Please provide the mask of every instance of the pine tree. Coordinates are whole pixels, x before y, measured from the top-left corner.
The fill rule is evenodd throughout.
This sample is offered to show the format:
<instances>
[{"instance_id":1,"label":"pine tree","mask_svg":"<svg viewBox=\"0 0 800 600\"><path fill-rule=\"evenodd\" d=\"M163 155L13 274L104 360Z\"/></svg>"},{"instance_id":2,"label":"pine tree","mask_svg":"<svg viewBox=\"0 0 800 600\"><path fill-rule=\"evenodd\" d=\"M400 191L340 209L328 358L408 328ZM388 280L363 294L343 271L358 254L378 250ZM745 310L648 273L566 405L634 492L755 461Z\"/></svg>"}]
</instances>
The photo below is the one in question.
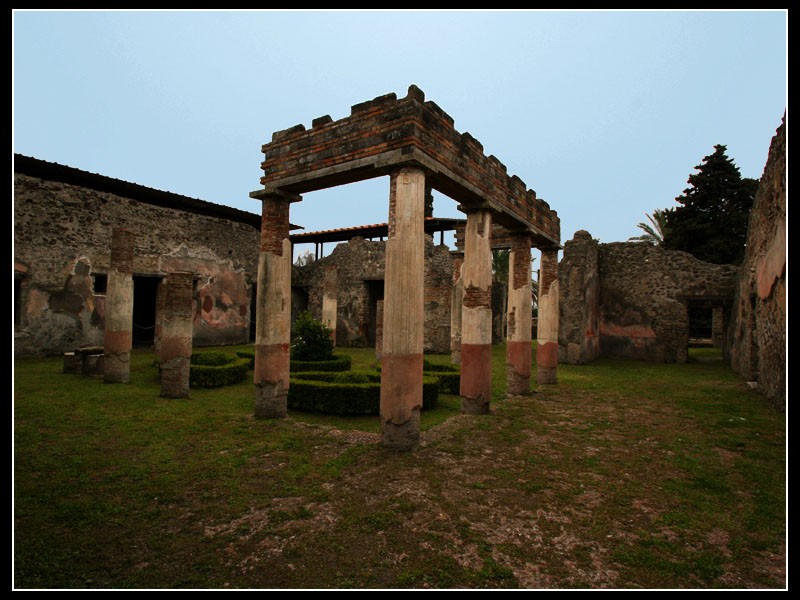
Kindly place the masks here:
<instances>
[{"instance_id":1,"label":"pine tree","mask_svg":"<svg viewBox=\"0 0 800 600\"><path fill-rule=\"evenodd\" d=\"M743 259L749 215L758 185L757 179L742 178L739 169L727 155L725 145L716 145L714 153L704 158L701 164L695 167L698 172L691 175L688 180L690 187L684 190L683 195L674 199L681 205L666 211L666 228L663 246L668 249L687 251L702 261L720 264L740 264Z\"/></svg>"}]
</instances>

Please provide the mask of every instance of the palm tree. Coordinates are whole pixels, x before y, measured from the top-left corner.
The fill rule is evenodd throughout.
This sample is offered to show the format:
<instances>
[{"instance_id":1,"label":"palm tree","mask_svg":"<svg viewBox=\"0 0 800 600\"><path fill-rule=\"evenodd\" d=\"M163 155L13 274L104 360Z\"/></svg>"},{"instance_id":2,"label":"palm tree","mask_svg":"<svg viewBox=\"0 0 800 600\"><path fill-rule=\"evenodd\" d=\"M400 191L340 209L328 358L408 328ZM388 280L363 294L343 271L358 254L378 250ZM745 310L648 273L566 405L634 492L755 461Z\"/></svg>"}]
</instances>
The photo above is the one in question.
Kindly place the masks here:
<instances>
[{"instance_id":1,"label":"palm tree","mask_svg":"<svg viewBox=\"0 0 800 600\"><path fill-rule=\"evenodd\" d=\"M667 209L655 209L652 215L644 213L650 223L639 222L636 226L645 232L641 235L629 238L629 241L645 242L656 245L663 243L666 231Z\"/></svg>"}]
</instances>

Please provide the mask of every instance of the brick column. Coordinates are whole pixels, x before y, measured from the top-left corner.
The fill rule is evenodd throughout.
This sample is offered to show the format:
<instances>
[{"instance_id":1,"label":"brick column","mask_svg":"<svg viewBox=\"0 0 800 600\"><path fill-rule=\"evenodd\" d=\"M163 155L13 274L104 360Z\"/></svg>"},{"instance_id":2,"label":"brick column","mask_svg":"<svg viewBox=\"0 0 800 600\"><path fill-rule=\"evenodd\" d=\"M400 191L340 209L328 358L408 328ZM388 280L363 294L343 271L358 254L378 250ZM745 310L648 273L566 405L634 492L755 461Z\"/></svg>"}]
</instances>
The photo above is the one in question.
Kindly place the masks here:
<instances>
[{"instance_id":1,"label":"brick column","mask_svg":"<svg viewBox=\"0 0 800 600\"><path fill-rule=\"evenodd\" d=\"M109 383L124 383L130 380L130 354L132 346L133 294L133 268L135 244L135 236L131 231L115 228L112 232L110 263L107 282L105 327L104 334L104 382Z\"/></svg>"},{"instance_id":2,"label":"brick column","mask_svg":"<svg viewBox=\"0 0 800 600\"><path fill-rule=\"evenodd\" d=\"M255 418L277 418L286 416L290 366L291 298L291 243L289 239L289 213L290 201L285 197L275 194L262 197L262 222L257 284L254 383L256 387L255 402Z\"/></svg>"},{"instance_id":3,"label":"brick column","mask_svg":"<svg viewBox=\"0 0 800 600\"><path fill-rule=\"evenodd\" d=\"M417 168L404 168L392 173L390 183L389 234L386 247L385 286L383 326L380 412L382 425L382 445L407 451L418 444L420 433L420 412L422 405L423 340L424 318L424 209L425 173Z\"/></svg>"},{"instance_id":4,"label":"brick column","mask_svg":"<svg viewBox=\"0 0 800 600\"><path fill-rule=\"evenodd\" d=\"M177 272L169 274L159 288L159 295L163 296L162 305L160 346L161 396L168 398L185 398L189 396L190 358L192 353L193 315L192 293L193 289L193 272Z\"/></svg>"},{"instance_id":5,"label":"brick column","mask_svg":"<svg viewBox=\"0 0 800 600\"><path fill-rule=\"evenodd\" d=\"M463 291L460 394L462 412L475 414L488 413L492 391L492 323L491 290L492 275L491 264L491 237L492 215L488 210L478 210L468 213L465 234L465 253L462 271Z\"/></svg>"},{"instance_id":6,"label":"brick column","mask_svg":"<svg viewBox=\"0 0 800 600\"><path fill-rule=\"evenodd\" d=\"M542 384L555 384L557 380L558 349L559 309L558 270L558 249L542 249L541 254L537 334L537 383Z\"/></svg>"},{"instance_id":7,"label":"brick column","mask_svg":"<svg viewBox=\"0 0 800 600\"><path fill-rule=\"evenodd\" d=\"M512 244L509 258L507 328L507 395L524 395L530 393L530 379L532 367L532 337L531 254L531 238L528 232L512 234Z\"/></svg>"},{"instance_id":8,"label":"brick column","mask_svg":"<svg viewBox=\"0 0 800 600\"><path fill-rule=\"evenodd\" d=\"M338 302L338 284L337 267L334 265L330 265L325 268L323 282L322 317L322 324L332 330L332 339L335 347L336 343L336 333Z\"/></svg>"},{"instance_id":9,"label":"brick column","mask_svg":"<svg viewBox=\"0 0 800 600\"><path fill-rule=\"evenodd\" d=\"M457 365L461 365L462 309L463 311L463 294L462 267L464 260L464 252L451 252L453 263L453 278L451 308L451 362Z\"/></svg>"}]
</instances>

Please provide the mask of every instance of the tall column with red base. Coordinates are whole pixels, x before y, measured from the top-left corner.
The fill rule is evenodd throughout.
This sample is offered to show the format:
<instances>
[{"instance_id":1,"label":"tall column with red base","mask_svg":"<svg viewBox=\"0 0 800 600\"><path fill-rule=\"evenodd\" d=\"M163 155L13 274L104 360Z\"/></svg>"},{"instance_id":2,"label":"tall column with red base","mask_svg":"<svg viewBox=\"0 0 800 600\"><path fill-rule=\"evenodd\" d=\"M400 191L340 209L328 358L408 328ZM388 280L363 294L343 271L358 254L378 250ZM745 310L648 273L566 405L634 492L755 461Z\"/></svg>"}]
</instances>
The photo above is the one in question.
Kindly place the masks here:
<instances>
[{"instance_id":1,"label":"tall column with red base","mask_svg":"<svg viewBox=\"0 0 800 600\"><path fill-rule=\"evenodd\" d=\"M512 244L509 258L507 328L507 348L506 353L507 375L507 395L524 395L530 393L530 381L532 366L532 342L531 243L530 233L525 232L512 233Z\"/></svg>"},{"instance_id":2,"label":"tall column with red base","mask_svg":"<svg viewBox=\"0 0 800 600\"><path fill-rule=\"evenodd\" d=\"M130 355L132 346L133 312L133 295L134 289L133 276L135 236L131 231L116 228L112 230L111 252L107 283L105 328L104 329L104 382L109 383L124 383L130 380Z\"/></svg>"},{"instance_id":3,"label":"tall column with red base","mask_svg":"<svg viewBox=\"0 0 800 600\"><path fill-rule=\"evenodd\" d=\"M386 245L385 294L383 305L383 333L381 353L381 375L380 410L382 426L382 445L401 450L409 450L418 444L420 435L420 413L422 405L424 303L424 209L425 173L418 168L403 168L390 175L389 237Z\"/></svg>"},{"instance_id":4,"label":"tall column with red base","mask_svg":"<svg viewBox=\"0 0 800 600\"><path fill-rule=\"evenodd\" d=\"M161 337L159 355L161 375L161 396L169 398L185 398L189 396L190 374L190 362L192 351L193 324L192 320L193 314L192 292L193 288L193 272L174 272L168 274L163 291L162 312L159 319L161 323Z\"/></svg>"},{"instance_id":5,"label":"tall column with red base","mask_svg":"<svg viewBox=\"0 0 800 600\"><path fill-rule=\"evenodd\" d=\"M538 307L537 340L537 384L555 384L557 380L558 351L559 307L558 272L558 249L542 249L541 256Z\"/></svg>"},{"instance_id":6,"label":"tall column with red base","mask_svg":"<svg viewBox=\"0 0 800 600\"><path fill-rule=\"evenodd\" d=\"M468 213L465 231L465 248L462 272L463 294L461 352L461 372L460 391L462 412L477 414L488 413L492 392L492 327L491 286L492 279L491 260L491 240L492 216L489 211L480 209Z\"/></svg>"},{"instance_id":7,"label":"tall column with red base","mask_svg":"<svg viewBox=\"0 0 800 600\"><path fill-rule=\"evenodd\" d=\"M291 297L291 278L292 252L289 237L289 213L290 201L298 199L275 194L262 196L262 218L260 247L257 282L255 355L254 373L255 395L255 418L278 418L286 416L290 369Z\"/></svg>"}]
</instances>

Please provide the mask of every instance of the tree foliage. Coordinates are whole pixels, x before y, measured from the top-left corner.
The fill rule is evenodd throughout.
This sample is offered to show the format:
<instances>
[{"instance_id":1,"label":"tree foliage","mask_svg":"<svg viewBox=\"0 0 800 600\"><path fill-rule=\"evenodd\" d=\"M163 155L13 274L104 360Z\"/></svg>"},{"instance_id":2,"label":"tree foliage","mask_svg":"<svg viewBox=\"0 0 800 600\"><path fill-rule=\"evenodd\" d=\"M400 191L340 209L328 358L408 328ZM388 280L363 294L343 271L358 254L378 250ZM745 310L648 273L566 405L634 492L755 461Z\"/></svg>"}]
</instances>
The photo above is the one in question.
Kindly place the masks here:
<instances>
[{"instance_id":1,"label":"tree foliage","mask_svg":"<svg viewBox=\"0 0 800 600\"><path fill-rule=\"evenodd\" d=\"M727 155L725 145L716 145L714 153L704 158L701 164L695 167L697 173L691 174L687 182L691 185L675 200L681 205L666 212L666 235L663 245L669 249L686 251L703 261L720 264L740 264L743 259L749 215L758 185L757 179L742 178L739 169Z\"/></svg>"},{"instance_id":2,"label":"tree foliage","mask_svg":"<svg viewBox=\"0 0 800 600\"><path fill-rule=\"evenodd\" d=\"M307 310L299 314L293 328L292 337L291 359L305 361L318 361L329 360L333 358L333 349L332 330L326 327L320 322L314 319Z\"/></svg>"},{"instance_id":3,"label":"tree foliage","mask_svg":"<svg viewBox=\"0 0 800 600\"><path fill-rule=\"evenodd\" d=\"M655 209L652 215L644 213L650 223L641 222L637 224L638 228L645 232L641 235L629 238L629 241L635 241L644 242L656 245L662 244L664 240L666 228L667 211L663 209Z\"/></svg>"}]
</instances>

